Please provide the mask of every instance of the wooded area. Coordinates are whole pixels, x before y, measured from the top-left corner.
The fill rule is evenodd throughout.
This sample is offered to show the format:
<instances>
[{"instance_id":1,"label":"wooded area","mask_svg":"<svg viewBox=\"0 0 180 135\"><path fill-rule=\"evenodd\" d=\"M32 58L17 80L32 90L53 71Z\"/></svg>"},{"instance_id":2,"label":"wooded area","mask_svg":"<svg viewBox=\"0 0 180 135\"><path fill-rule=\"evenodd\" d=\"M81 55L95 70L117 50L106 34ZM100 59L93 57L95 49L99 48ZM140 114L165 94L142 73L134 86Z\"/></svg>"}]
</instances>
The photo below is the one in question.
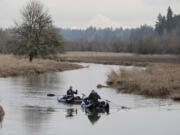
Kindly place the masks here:
<instances>
[{"instance_id":1,"label":"wooded area","mask_svg":"<svg viewBox=\"0 0 180 135\"><path fill-rule=\"evenodd\" d=\"M114 29L110 28L104 29L98 29L91 27L85 30L61 30L63 35L65 35L66 39L66 44L67 50L74 51L90 51L113 52L127 52L141 54L179 54L180 52L180 15L178 15L174 14L170 7L169 7L167 11L167 15L163 17L160 13L158 16L157 21L154 28L150 26L146 25L142 25L141 27L133 29L124 29L120 28Z\"/></svg>"}]
</instances>

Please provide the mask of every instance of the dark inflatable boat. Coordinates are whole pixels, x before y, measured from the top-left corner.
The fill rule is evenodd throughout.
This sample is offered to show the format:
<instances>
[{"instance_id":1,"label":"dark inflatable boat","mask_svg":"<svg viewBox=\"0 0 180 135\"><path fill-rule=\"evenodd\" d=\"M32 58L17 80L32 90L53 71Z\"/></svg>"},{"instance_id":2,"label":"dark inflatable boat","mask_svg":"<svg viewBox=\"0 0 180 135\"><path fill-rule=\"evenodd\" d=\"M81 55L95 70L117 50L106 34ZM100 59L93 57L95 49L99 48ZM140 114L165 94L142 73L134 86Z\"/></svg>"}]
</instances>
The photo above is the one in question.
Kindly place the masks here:
<instances>
[{"instance_id":1,"label":"dark inflatable boat","mask_svg":"<svg viewBox=\"0 0 180 135\"><path fill-rule=\"evenodd\" d=\"M74 104L81 104L82 102L82 100L79 96L75 97L69 97L65 96L61 97L63 96L58 96L57 99L57 101L61 103Z\"/></svg>"},{"instance_id":2,"label":"dark inflatable boat","mask_svg":"<svg viewBox=\"0 0 180 135\"><path fill-rule=\"evenodd\" d=\"M84 108L87 113L89 111L90 113L93 109L93 112L95 110L101 112L109 112L109 107L110 109L109 103L106 101L101 101L97 103L92 103L87 100L87 98L83 97L82 99L81 108L82 106L83 110Z\"/></svg>"}]
</instances>

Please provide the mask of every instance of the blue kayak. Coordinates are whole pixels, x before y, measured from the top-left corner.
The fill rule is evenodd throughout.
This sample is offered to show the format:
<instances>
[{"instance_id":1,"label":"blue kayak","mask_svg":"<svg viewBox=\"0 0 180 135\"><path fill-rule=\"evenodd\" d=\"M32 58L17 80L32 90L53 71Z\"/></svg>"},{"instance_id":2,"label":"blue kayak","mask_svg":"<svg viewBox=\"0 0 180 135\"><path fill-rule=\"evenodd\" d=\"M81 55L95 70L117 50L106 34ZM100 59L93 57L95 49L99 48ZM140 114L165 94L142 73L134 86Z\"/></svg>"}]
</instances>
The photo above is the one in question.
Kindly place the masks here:
<instances>
[{"instance_id":1,"label":"blue kayak","mask_svg":"<svg viewBox=\"0 0 180 135\"><path fill-rule=\"evenodd\" d=\"M63 96L58 96L57 99L57 101L61 103L74 104L81 104L82 102L81 98L79 97L69 97L65 96L61 97Z\"/></svg>"},{"instance_id":2,"label":"blue kayak","mask_svg":"<svg viewBox=\"0 0 180 135\"><path fill-rule=\"evenodd\" d=\"M105 101L103 101L96 103L89 103L88 101L84 100L82 100L81 106L84 110L85 109L86 112L91 112L93 110L94 112L94 110L102 112L109 112L109 107L110 109L109 103Z\"/></svg>"}]
</instances>

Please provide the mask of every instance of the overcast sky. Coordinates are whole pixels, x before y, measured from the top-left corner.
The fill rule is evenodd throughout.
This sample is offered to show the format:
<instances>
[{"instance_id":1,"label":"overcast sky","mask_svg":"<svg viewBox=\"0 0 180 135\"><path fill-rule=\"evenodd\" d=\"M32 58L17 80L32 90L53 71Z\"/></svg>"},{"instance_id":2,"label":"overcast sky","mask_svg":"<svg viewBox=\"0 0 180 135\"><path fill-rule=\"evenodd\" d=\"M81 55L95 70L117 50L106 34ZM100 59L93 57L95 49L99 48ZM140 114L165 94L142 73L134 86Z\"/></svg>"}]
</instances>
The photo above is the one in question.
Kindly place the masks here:
<instances>
[{"instance_id":1,"label":"overcast sky","mask_svg":"<svg viewBox=\"0 0 180 135\"><path fill-rule=\"evenodd\" d=\"M49 11L52 16L54 23L57 27L69 28L84 28L91 25L99 27L118 27L123 26L121 27L128 28L137 27L142 24L146 24L154 26L158 13L166 14L168 6L172 6L171 7L175 14L180 14L180 0L40 0ZM6 28L14 26L14 20L18 20L19 12L20 8L29 0L0 0L0 27Z\"/></svg>"}]
</instances>

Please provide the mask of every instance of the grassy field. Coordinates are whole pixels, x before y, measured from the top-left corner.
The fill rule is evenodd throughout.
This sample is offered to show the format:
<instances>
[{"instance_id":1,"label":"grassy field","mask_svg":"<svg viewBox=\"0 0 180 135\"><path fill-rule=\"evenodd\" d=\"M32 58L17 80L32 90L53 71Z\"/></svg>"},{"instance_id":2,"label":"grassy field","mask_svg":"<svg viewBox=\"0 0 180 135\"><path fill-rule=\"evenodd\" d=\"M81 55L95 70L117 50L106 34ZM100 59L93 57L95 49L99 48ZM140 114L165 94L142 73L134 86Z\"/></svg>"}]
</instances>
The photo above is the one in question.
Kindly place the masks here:
<instances>
[{"instance_id":1,"label":"grassy field","mask_svg":"<svg viewBox=\"0 0 180 135\"><path fill-rule=\"evenodd\" d=\"M74 64L70 64L66 62L59 62L52 60L34 59L32 63L29 62L28 59L16 57L13 55L0 55L0 77L17 76L27 76L41 74L39 73L52 72L61 71L74 69L81 68L81 66L79 65Z\"/></svg>"},{"instance_id":2,"label":"grassy field","mask_svg":"<svg viewBox=\"0 0 180 135\"><path fill-rule=\"evenodd\" d=\"M148 96L153 97L170 97L174 99L176 99L180 98L180 65L172 64L154 64L150 66L149 66L144 70L135 69L133 70L120 70L119 72L115 72L113 71L108 75L108 79L107 84L112 87L116 88L118 90L123 93L131 93Z\"/></svg>"},{"instance_id":3,"label":"grassy field","mask_svg":"<svg viewBox=\"0 0 180 135\"><path fill-rule=\"evenodd\" d=\"M180 64L180 56L174 55L139 55L128 53L119 53L101 52L68 52L64 54L59 54L56 58L57 60L62 61L78 62L97 63L103 64L122 65L129 65L142 66L146 66L153 63L161 63L176 64Z\"/></svg>"}]
</instances>

